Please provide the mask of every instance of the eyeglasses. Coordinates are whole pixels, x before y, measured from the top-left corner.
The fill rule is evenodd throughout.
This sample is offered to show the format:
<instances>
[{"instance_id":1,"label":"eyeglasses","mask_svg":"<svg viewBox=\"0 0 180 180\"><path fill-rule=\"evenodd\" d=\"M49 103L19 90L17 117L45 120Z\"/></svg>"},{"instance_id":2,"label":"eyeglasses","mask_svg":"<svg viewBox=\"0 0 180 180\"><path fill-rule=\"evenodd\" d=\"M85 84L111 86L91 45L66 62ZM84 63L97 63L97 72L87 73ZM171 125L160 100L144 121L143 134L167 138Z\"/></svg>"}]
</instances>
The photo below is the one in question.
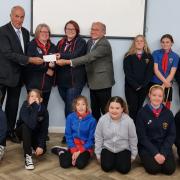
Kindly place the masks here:
<instances>
[{"instance_id":1,"label":"eyeglasses","mask_svg":"<svg viewBox=\"0 0 180 180\"><path fill-rule=\"evenodd\" d=\"M75 31L77 30L74 28L66 28L66 31L72 31L70 32Z\"/></svg>"},{"instance_id":2,"label":"eyeglasses","mask_svg":"<svg viewBox=\"0 0 180 180\"><path fill-rule=\"evenodd\" d=\"M40 31L40 33L49 34L49 32L47 31Z\"/></svg>"},{"instance_id":3,"label":"eyeglasses","mask_svg":"<svg viewBox=\"0 0 180 180\"><path fill-rule=\"evenodd\" d=\"M92 28L91 27L91 31L102 31L100 29Z\"/></svg>"}]
</instances>

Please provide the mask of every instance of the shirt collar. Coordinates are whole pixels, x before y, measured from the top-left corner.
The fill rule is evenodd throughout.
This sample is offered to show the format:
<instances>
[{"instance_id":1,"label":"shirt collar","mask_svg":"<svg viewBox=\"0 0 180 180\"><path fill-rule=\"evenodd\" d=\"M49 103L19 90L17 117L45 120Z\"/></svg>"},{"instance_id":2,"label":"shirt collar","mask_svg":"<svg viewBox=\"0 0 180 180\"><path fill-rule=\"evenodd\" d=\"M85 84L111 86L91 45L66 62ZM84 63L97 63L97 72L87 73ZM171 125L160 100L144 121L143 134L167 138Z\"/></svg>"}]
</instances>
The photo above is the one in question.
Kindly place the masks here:
<instances>
[{"instance_id":1,"label":"shirt collar","mask_svg":"<svg viewBox=\"0 0 180 180\"><path fill-rule=\"evenodd\" d=\"M12 25L12 21L11 24L16 33L19 29L20 32L22 32L20 27L20 29L15 28L13 24Z\"/></svg>"}]
</instances>

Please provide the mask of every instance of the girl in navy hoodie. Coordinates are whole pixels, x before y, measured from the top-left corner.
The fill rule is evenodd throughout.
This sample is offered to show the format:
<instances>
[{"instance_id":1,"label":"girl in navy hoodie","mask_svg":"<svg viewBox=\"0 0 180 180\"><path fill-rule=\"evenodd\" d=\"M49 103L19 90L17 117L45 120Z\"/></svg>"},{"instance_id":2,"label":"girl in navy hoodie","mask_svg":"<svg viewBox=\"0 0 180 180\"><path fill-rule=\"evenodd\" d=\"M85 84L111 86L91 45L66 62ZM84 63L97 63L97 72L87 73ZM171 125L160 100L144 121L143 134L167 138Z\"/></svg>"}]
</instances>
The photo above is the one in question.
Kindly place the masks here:
<instances>
[{"instance_id":1,"label":"girl in navy hoodie","mask_svg":"<svg viewBox=\"0 0 180 180\"><path fill-rule=\"evenodd\" d=\"M174 156L172 150L172 146L175 140L176 134L175 124L174 119L172 112L163 105L164 90L162 86L158 85L155 85L150 88L149 93L150 102L143 107L139 112L137 116L136 124L138 139L138 147L139 155L145 169L148 173L153 174L162 173L170 175L175 171L176 167Z\"/></svg>"},{"instance_id":2,"label":"girl in navy hoodie","mask_svg":"<svg viewBox=\"0 0 180 180\"><path fill-rule=\"evenodd\" d=\"M48 112L45 106L42 102L41 93L38 89L34 89L29 92L27 99L23 104L20 111L19 119L17 122L16 129L16 133L19 138L19 139L23 141L23 145L25 161L25 168L29 170L30 170L34 169L34 165L32 159L32 150L34 150L36 156L39 156L45 153L46 149L46 138L48 131L49 117Z\"/></svg>"},{"instance_id":3,"label":"girl in navy hoodie","mask_svg":"<svg viewBox=\"0 0 180 180\"><path fill-rule=\"evenodd\" d=\"M82 96L79 96L74 100L73 105L74 112L68 115L66 123L65 135L67 142L68 150L66 150L60 147L56 146L52 148L52 152L57 155L59 156L60 163L60 167L67 168L71 166L75 166L79 169L83 169L88 163L93 153L94 141L94 136L96 125L96 121L90 112L89 113L88 105L86 97Z\"/></svg>"}]
</instances>

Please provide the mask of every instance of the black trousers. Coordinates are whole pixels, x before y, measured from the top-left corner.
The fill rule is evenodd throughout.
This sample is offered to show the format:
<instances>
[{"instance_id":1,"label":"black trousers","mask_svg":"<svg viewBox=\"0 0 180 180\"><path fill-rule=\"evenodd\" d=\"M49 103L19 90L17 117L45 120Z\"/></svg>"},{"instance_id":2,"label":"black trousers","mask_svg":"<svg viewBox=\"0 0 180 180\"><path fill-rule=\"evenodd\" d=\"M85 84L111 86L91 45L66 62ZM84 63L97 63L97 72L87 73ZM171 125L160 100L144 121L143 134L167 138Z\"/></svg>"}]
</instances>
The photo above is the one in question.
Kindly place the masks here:
<instances>
[{"instance_id":1,"label":"black trousers","mask_svg":"<svg viewBox=\"0 0 180 180\"><path fill-rule=\"evenodd\" d=\"M79 155L76 161L76 166L78 169L82 169L86 167L90 159L90 153L87 151L85 151ZM65 153L62 153L59 157L60 166L63 168L68 168L72 166L72 155L69 151L65 151Z\"/></svg>"},{"instance_id":2,"label":"black trousers","mask_svg":"<svg viewBox=\"0 0 180 180\"><path fill-rule=\"evenodd\" d=\"M114 153L106 149L103 149L101 153L101 166L102 170L105 170L103 171L108 172L114 169L121 173L125 174L129 172L131 168L131 152L129 150L125 150L118 153Z\"/></svg>"},{"instance_id":3,"label":"black trousers","mask_svg":"<svg viewBox=\"0 0 180 180\"><path fill-rule=\"evenodd\" d=\"M176 137L175 144L177 148L177 152L180 159L180 111L178 111L175 116L174 121L175 119L176 133Z\"/></svg>"},{"instance_id":4,"label":"black trousers","mask_svg":"<svg viewBox=\"0 0 180 180\"><path fill-rule=\"evenodd\" d=\"M136 91L127 84L125 84L125 93L127 104L128 104L129 112L130 117L134 120L135 123L136 119L136 118L138 111L142 108L143 104L148 92L148 87L143 88L137 91Z\"/></svg>"},{"instance_id":5,"label":"black trousers","mask_svg":"<svg viewBox=\"0 0 180 180\"><path fill-rule=\"evenodd\" d=\"M151 156L146 154L147 155L140 155L140 158L146 171L150 174L154 174L161 173L168 175L169 175L173 174L176 168L176 165L175 160L173 155L167 157L164 163L164 164L161 165L156 162L154 158L154 157Z\"/></svg>"},{"instance_id":6,"label":"black trousers","mask_svg":"<svg viewBox=\"0 0 180 180\"><path fill-rule=\"evenodd\" d=\"M105 114L105 108L109 99L111 98L111 92L112 88L105 88L107 89L94 90L90 89L90 94L91 106L92 114L97 121L98 121L101 116L101 114Z\"/></svg>"},{"instance_id":7,"label":"black trousers","mask_svg":"<svg viewBox=\"0 0 180 180\"><path fill-rule=\"evenodd\" d=\"M19 103L19 99L21 90L21 86L20 85L15 87L9 87L0 85L0 89L2 93L2 97L1 104L3 104L6 93L7 93L5 107L5 112L7 119L7 133L8 135L12 135L14 132L15 125L16 121L17 114Z\"/></svg>"},{"instance_id":8,"label":"black trousers","mask_svg":"<svg viewBox=\"0 0 180 180\"><path fill-rule=\"evenodd\" d=\"M37 136L35 132L34 132L24 123L22 124L17 128L16 129L16 134L21 141L22 139L23 143L24 157L27 155L25 154L32 155L32 147L35 151L38 146ZM46 151L46 147L44 147L43 150L43 155Z\"/></svg>"}]
</instances>

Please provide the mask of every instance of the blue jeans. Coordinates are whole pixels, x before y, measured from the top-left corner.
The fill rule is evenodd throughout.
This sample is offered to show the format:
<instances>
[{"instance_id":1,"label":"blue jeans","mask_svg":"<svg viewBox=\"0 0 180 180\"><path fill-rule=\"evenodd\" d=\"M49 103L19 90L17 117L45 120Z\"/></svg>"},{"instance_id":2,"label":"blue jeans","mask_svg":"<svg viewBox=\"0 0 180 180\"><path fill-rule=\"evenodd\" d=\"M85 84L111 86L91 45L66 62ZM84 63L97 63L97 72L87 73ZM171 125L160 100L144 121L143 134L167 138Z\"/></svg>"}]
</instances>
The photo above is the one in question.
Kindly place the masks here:
<instances>
[{"instance_id":1,"label":"blue jeans","mask_svg":"<svg viewBox=\"0 0 180 180\"><path fill-rule=\"evenodd\" d=\"M58 89L59 93L63 100L65 104L65 117L67 117L71 112L72 114L73 109L72 111L72 103L75 98L81 94L83 87L75 87L71 88L59 87L58 85Z\"/></svg>"}]
</instances>

